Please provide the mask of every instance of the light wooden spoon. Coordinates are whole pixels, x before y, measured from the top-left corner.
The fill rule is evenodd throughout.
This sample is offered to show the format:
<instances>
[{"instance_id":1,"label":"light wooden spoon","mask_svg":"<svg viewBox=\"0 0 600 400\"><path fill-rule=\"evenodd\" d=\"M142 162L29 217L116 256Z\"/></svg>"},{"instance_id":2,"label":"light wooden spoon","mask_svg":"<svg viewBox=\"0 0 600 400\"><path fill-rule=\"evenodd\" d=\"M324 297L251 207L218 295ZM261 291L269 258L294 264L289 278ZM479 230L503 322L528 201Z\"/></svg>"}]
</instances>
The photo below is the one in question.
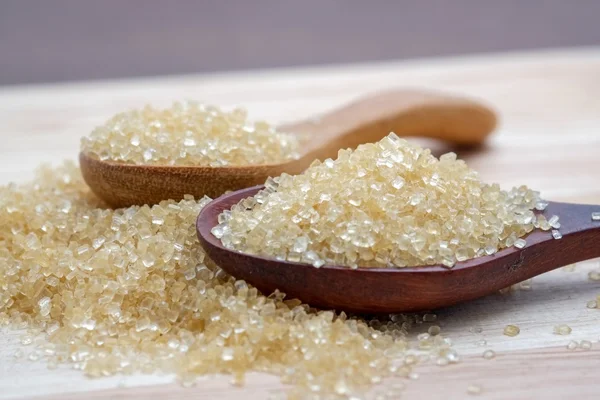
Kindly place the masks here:
<instances>
[{"instance_id":1,"label":"light wooden spoon","mask_svg":"<svg viewBox=\"0 0 600 400\"><path fill-rule=\"evenodd\" d=\"M318 118L282 126L280 131L298 134L303 138L300 159L278 164L218 167L198 166L171 166L137 165L100 160L94 156L81 152L79 158L83 177L94 193L113 207L123 207L135 204L155 204L166 199L180 200L186 194L216 197L230 190L237 190L263 183L270 176L277 176L283 173L296 174L302 172L315 159L335 158L339 149L356 147L360 144L378 141L392 131L401 136L414 136L440 139L462 145L480 145L496 126L497 120L495 113L488 106L473 100L439 93L416 90L394 90L363 98Z\"/></svg>"}]
</instances>

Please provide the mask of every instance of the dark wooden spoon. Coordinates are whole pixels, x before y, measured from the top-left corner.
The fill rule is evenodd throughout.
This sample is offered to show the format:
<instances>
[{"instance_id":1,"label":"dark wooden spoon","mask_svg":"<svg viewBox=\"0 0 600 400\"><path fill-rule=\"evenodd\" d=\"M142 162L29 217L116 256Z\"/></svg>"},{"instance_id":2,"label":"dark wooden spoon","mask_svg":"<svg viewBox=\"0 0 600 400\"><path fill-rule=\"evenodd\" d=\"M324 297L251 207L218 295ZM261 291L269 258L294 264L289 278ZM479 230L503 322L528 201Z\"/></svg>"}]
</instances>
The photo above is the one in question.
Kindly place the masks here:
<instances>
[{"instance_id":1,"label":"dark wooden spoon","mask_svg":"<svg viewBox=\"0 0 600 400\"><path fill-rule=\"evenodd\" d=\"M191 194L198 198L207 195L214 198L230 190L237 190L263 183L270 176L277 176L283 173L296 174L307 168L315 159L336 158L339 149L356 147L360 144L378 141L392 131L401 136L413 136L439 139L461 145L480 145L496 126L497 120L495 112L482 102L467 98L419 90L391 90L359 99L352 103L316 118L278 127L281 131L300 135L302 143L300 159L274 164L218 167L193 166L134 165L111 161L103 161L92 155L82 152L79 157L83 177L94 193L113 207L123 207L135 204L154 204L167 199L180 200L185 194Z\"/></svg>"},{"instance_id":2,"label":"dark wooden spoon","mask_svg":"<svg viewBox=\"0 0 600 400\"><path fill-rule=\"evenodd\" d=\"M504 249L492 256L486 256L458 263L451 269L440 266L424 266L394 269L376 268L361 268L354 270L345 267L329 265L318 268L306 264L279 261L265 257L244 254L226 249L211 233L211 229L217 225L217 216L243 199L254 195L264 187L258 186L227 194L208 204L202 211L197 220L197 229L199 240L209 256L216 264L235 277L249 282L264 293L269 293L276 289L286 293L289 298L297 298L315 307L367 313L386 313L430 310L455 304L487 295L514 284L551 270L576 262L600 256L600 221L593 221L591 216L593 211L600 211L600 206L551 202L543 213L548 218L557 214L560 218L562 239L556 240L549 231L534 231L526 237L527 245L522 249L512 247Z\"/></svg>"}]
</instances>

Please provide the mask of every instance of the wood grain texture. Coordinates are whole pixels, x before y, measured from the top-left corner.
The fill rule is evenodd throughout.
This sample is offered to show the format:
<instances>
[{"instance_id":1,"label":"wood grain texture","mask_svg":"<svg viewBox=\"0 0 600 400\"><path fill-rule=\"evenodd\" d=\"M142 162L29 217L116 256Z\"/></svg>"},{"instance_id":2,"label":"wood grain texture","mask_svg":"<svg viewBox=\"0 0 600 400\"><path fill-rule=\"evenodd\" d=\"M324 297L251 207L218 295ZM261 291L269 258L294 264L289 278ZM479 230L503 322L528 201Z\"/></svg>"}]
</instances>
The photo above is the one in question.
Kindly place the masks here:
<instances>
[{"instance_id":1,"label":"wood grain texture","mask_svg":"<svg viewBox=\"0 0 600 400\"><path fill-rule=\"evenodd\" d=\"M492 400L538 400L540 393L544 393L544 400L564 400L573 397L585 399L596 399L595 384L581 385L581 381L591 381L597 378L596 371L600 350L569 352L563 347L553 347L541 350L512 351L509 355L500 353L494 360L485 360L479 355L469 355L459 364L448 367L425 365L416 368L420 377L418 381L408 383L401 379L390 379L384 383L388 386L405 384L405 388L401 393L401 399L437 399L458 400L468 398ZM198 383L197 387L186 389L176 384L152 385L139 387L134 390L123 388L99 390L95 392L81 392L44 396L43 400L74 400L84 398L92 400L102 400L126 398L133 400L165 399L200 400L208 400L225 398L253 400L265 399L270 393L277 393L263 383L268 380L253 373L244 389L228 388L217 380L203 380ZM466 395L468 385L479 385L482 389L482 394L474 397ZM560 376L551 379L545 374L550 371L561 371Z\"/></svg>"},{"instance_id":2,"label":"wood grain texture","mask_svg":"<svg viewBox=\"0 0 600 400\"><path fill-rule=\"evenodd\" d=\"M317 268L301 263L278 261L272 258L245 254L229 250L211 233L211 229L218 224L217 217L224 210L229 209L245 198L253 196L265 186L259 186L224 195L210 203L201 211L196 224L199 240L210 258L229 273L252 284L264 293L270 293L278 289L293 298L297 298L315 307L362 313L393 313L427 311L446 307L487 295L554 269L577 262L600 257L600 221L591 220L591 212L600 212L600 205L585 205L551 202L543 213L549 219L555 215L560 216L562 240L555 240L549 231L534 231L526 237L527 245L522 249L512 247L500 250L496 254L459 262L451 270L440 265L403 268L360 268L354 271L347 267L328 265Z\"/></svg>"},{"instance_id":3,"label":"wood grain texture","mask_svg":"<svg viewBox=\"0 0 600 400\"><path fill-rule=\"evenodd\" d=\"M312 116L377 90L412 86L451 91L488 100L500 113L501 125L486 147L475 151L458 149L459 156L465 158L484 180L498 182L504 187L526 183L551 200L600 204L600 49L590 49L452 59L355 65L320 68L81 84L4 88L0 92L0 182L17 181L30 178L34 167L41 162L57 162L78 157L79 137L123 108L139 107L148 101L163 106L177 99L190 98L227 106L246 105L251 116L282 123ZM420 379L407 382L404 398L461 400L466 397L466 387L473 382L484 387L479 399L596 399L600 389L597 373L600 345L600 310L586 308L584 304L600 293L600 284L587 280L587 272L600 267L597 260L580 264L574 272L557 270L533 279L533 290L497 294L437 311L441 331L450 337L464 362L446 367L419 365ZM4 329L0 333L0 398L74 399L83 397L97 399L131 398L136 399L265 399L269 393L282 388L276 377L251 373L244 388L231 388L228 377L213 377L201 380L195 388L184 389L172 383L173 377L140 375L92 380L67 367L49 372L43 364L13 359L21 333ZM593 351L566 351L568 341L592 340ZM567 323L574 329L570 336L553 335L553 325ZM501 333L506 324L520 325L521 333L512 339ZM480 353L489 348L498 352L496 360L484 361ZM389 381L374 390L385 390ZM478 345L483 338L486 346Z\"/></svg>"},{"instance_id":4,"label":"wood grain texture","mask_svg":"<svg viewBox=\"0 0 600 400\"><path fill-rule=\"evenodd\" d=\"M316 159L336 158L339 148L354 148L360 144L377 141L393 131L402 136L434 138L458 145L481 145L495 127L497 119L493 110L481 102L441 93L413 90L394 90L368 96L320 117L283 126L280 130L298 135L301 139L300 157L296 160L278 164L220 167L190 166L145 166L100 160L92 154L80 153L79 159L84 179L94 192L108 204L116 208L133 205L156 204L163 200L171 199L180 200L187 193L199 198L205 196L216 197L227 191L242 189L264 183L269 176L277 176L283 173L294 174L300 173Z\"/></svg>"}]
</instances>

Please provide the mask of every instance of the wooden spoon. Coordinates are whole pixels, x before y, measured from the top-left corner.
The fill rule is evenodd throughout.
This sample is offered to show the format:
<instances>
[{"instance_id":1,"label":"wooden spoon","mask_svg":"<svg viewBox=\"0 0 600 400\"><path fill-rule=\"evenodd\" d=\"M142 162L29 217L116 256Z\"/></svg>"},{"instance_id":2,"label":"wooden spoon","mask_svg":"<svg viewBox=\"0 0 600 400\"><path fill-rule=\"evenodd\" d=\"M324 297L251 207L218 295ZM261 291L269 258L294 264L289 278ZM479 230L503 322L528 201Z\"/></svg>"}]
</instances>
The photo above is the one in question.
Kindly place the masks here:
<instances>
[{"instance_id":1,"label":"wooden spoon","mask_svg":"<svg viewBox=\"0 0 600 400\"><path fill-rule=\"evenodd\" d=\"M114 207L122 207L134 204L154 204L166 199L181 199L186 193L199 197L205 195L216 197L230 190L235 190L261 184L270 176L277 176L283 173L296 174L306 169L313 160L335 157L340 148L353 148L360 144L377 141L392 131L401 136L417 136L441 139L463 145L476 145L482 143L497 125L494 111L481 103L464 98L413 90L396 90L361 99L340 109L328 113L319 118L280 127L281 131L299 134L304 138L301 157L296 160L279 164L221 167L193 166L153 166L127 164L100 160L94 156L83 153L79 156L81 170L85 180L95 194Z\"/></svg>"},{"instance_id":2,"label":"wooden spoon","mask_svg":"<svg viewBox=\"0 0 600 400\"><path fill-rule=\"evenodd\" d=\"M211 229L217 225L217 216L243 199L254 195L264 187L258 186L227 194L208 204L199 215L196 226L199 239L207 254L216 264L235 277L247 281L266 294L278 289L287 294L288 298L297 298L315 307L367 313L392 313L430 310L448 306L494 293L501 289L543 273L575 262L600 257L600 221L593 221L591 215L593 211L600 211L600 206L551 202L543 213L548 219L553 215L560 216L562 239L556 240L549 231L534 231L526 237L527 245L522 249L512 247L501 250L494 255L477 258L458 263L451 269L440 266L424 266L405 268L361 268L354 270L346 267L327 265L317 268L307 264L279 261L265 257L250 255L228 250L211 233Z\"/></svg>"}]
</instances>

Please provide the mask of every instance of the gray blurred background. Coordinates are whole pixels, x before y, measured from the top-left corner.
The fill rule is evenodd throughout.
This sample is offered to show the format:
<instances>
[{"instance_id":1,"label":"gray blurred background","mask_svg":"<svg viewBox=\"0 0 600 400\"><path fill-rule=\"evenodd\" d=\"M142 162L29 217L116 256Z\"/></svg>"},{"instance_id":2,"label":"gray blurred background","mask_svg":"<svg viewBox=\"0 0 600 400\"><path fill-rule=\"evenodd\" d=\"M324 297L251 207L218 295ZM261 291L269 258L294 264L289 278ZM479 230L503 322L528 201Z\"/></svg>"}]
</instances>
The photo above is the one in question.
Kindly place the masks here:
<instances>
[{"instance_id":1,"label":"gray blurred background","mask_svg":"<svg viewBox=\"0 0 600 400\"><path fill-rule=\"evenodd\" d=\"M206 72L274 67L356 62L554 47L600 45L600 0L346 0L225 0L221 1L147 0L0 0L0 85Z\"/></svg>"}]
</instances>

